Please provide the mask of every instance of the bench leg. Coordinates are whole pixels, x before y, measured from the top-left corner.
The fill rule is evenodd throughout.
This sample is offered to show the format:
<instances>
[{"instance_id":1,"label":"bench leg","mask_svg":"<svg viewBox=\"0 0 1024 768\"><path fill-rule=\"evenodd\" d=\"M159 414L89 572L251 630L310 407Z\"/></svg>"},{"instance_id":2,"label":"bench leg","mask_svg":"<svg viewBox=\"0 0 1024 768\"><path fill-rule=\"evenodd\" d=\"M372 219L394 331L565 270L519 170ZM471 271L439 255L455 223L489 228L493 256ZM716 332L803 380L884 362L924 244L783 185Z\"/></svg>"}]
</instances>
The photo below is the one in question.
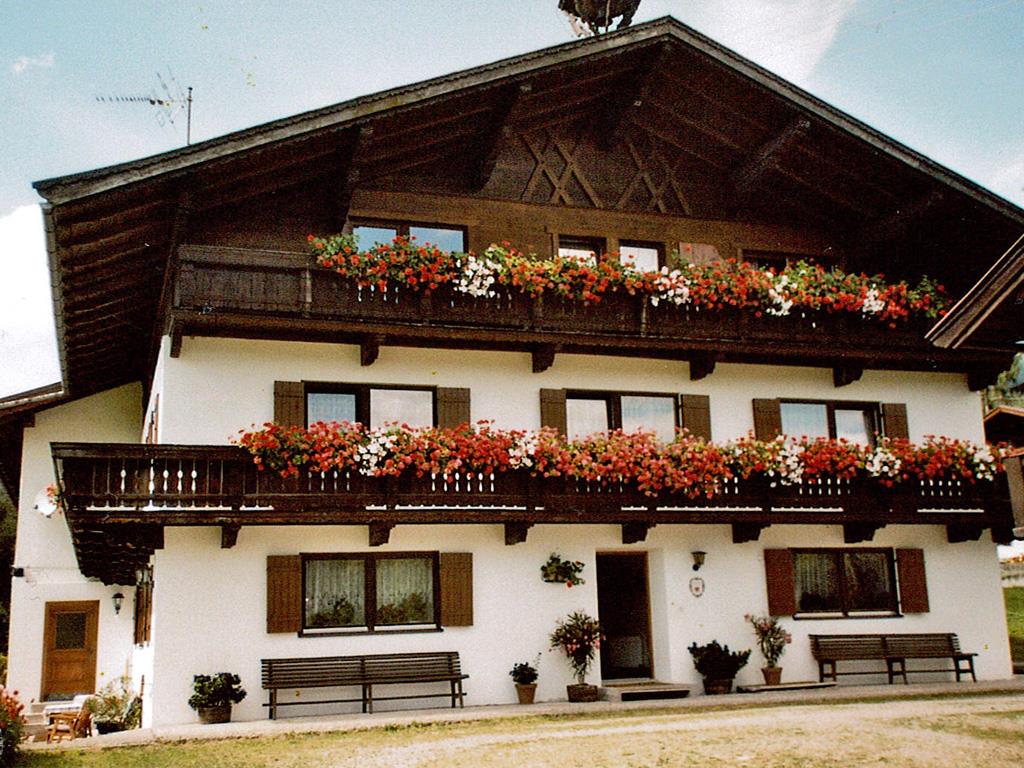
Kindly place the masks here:
<instances>
[{"instance_id":1,"label":"bench leg","mask_svg":"<svg viewBox=\"0 0 1024 768\"><path fill-rule=\"evenodd\" d=\"M269 719L273 720L276 719L277 709L277 690L273 688L270 692L269 705Z\"/></svg>"},{"instance_id":2,"label":"bench leg","mask_svg":"<svg viewBox=\"0 0 1024 768\"><path fill-rule=\"evenodd\" d=\"M464 698L463 685L462 680L458 680L456 683L458 691L458 700L460 708L464 708ZM454 701L453 703L453 709L454 707Z\"/></svg>"},{"instance_id":3,"label":"bench leg","mask_svg":"<svg viewBox=\"0 0 1024 768\"><path fill-rule=\"evenodd\" d=\"M819 661L819 682L825 682L826 677L830 677L832 681L837 682L837 664L835 660L826 660L822 661ZM826 667L829 667L830 671L826 673Z\"/></svg>"},{"instance_id":4,"label":"bench leg","mask_svg":"<svg viewBox=\"0 0 1024 768\"><path fill-rule=\"evenodd\" d=\"M373 713L373 684L367 684L365 688L364 697L364 712Z\"/></svg>"},{"instance_id":5,"label":"bench leg","mask_svg":"<svg viewBox=\"0 0 1024 768\"><path fill-rule=\"evenodd\" d=\"M972 657L953 657L956 681L960 682L963 675L970 674L974 682L977 681Z\"/></svg>"},{"instance_id":6,"label":"bench leg","mask_svg":"<svg viewBox=\"0 0 1024 768\"><path fill-rule=\"evenodd\" d=\"M894 679L897 674L902 677L904 684L909 684L908 681L906 667L906 660L902 658L893 658L886 660L888 671L889 684L893 683Z\"/></svg>"}]
</instances>

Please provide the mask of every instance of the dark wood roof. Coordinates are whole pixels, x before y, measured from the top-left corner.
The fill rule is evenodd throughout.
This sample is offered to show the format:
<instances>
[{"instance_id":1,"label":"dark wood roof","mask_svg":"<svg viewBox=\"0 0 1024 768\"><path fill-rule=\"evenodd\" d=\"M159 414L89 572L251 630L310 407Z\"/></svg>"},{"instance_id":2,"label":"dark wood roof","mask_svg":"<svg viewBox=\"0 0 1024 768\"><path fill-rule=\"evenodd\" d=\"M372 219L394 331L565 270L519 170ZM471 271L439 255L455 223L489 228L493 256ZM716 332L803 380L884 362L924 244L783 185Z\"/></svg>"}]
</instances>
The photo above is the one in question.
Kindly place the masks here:
<instances>
[{"instance_id":1,"label":"dark wood roof","mask_svg":"<svg viewBox=\"0 0 1024 768\"><path fill-rule=\"evenodd\" d=\"M569 43L294 116L167 153L87 172L36 182L44 204L63 380L70 396L79 397L136 380L147 381L161 334L171 261L187 223L252 196L290 190L329 180L335 191L326 219L341 227L353 189L399 175L421 188L479 193L492 172L503 133L510 128L571 129L592 136L596 147L612 145L626 132L667 147L689 182L706 190L704 209L685 212L687 216L815 225L833 233L836 245L853 254L856 268L910 276L927 271L964 290L1024 227L1024 211L900 144L668 17L601 37Z\"/></svg>"}]
</instances>

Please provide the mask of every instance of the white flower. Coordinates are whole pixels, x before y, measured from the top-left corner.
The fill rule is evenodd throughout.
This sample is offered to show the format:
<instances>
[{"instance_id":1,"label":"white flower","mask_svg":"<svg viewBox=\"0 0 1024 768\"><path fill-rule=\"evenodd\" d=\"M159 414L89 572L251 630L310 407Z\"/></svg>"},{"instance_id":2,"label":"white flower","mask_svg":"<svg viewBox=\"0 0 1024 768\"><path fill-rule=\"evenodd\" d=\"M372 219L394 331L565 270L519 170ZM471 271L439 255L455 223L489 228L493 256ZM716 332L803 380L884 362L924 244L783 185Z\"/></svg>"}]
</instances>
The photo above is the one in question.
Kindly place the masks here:
<instances>
[{"instance_id":1,"label":"white flower","mask_svg":"<svg viewBox=\"0 0 1024 768\"><path fill-rule=\"evenodd\" d=\"M793 300L787 297L785 290L789 283L789 276L784 274L771 281L772 287L769 288L768 293L773 305L766 307L766 312L771 315L778 316L788 316L793 305ZM769 278L773 274L768 272Z\"/></svg>"},{"instance_id":2,"label":"white flower","mask_svg":"<svg viewBox=\"0 0 1024 768\"><path fill-rule=\"evenodd\" d=\"M669 271L668 267L662 267L654 282L654 291L650 297L651 306L657 306L661 300L680 306L690 302L689 282L678 269Z\"/></svg>"},{"instance_id":3,"label":"white flower","mask_svg":"<svg viewBox=\"0 0 1024 768\"><path fill-rule=\"evenodd\" d=\"M862 307L863 314L877 314L882 312L886 306L886 302L879 298L879 291L873 286L867 290Z\"/></svg>"},{"instance_id":4,"label":"white flower","mask_svg":"<svg viewBox=\"0 0 1024 768\"><path fill-rule=\"evenodd\" d=\"M894 455L886 446L880 445L875 448L868 457L865 463L865 468L872 477L895 477L899 474L902 464L901 460Z\"/></svg>"},{"instance_id":5,"label":"white flower","mask_svg":"<svg viewBox=\"0 0 1024 768\"><path fill-rule=\"evenodd\" d=\"M463 293L479 298L491 298L498 294L492 289L497 280L497 275L501 268L500 262L490 258L493 249L489 248L484 253L483 258L470 254L460 260L460 273L459 278L455 285L455 289Z\"/></svg>"}]
</instances>

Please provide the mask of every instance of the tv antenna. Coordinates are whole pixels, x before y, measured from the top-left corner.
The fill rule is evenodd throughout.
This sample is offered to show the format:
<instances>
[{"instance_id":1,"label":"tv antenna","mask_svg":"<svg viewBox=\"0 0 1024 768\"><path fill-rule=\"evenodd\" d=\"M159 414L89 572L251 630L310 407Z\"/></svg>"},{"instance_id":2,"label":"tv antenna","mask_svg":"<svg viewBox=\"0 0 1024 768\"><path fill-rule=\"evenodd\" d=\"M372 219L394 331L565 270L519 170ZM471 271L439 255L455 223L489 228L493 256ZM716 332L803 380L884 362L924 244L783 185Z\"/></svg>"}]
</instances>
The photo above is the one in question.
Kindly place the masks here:
<instances>
[{"instance_id":1,"label":"tv antenna","mask_svg":"<svg viewBox=\"0 0 1024 768\"><path fill-rule=\"evenodd\" d=\"M180 119L180 112L185 111L186 133L186 146L191 145L191 133L193 90L191 86L183 91L169 70L166 78L157 71L156 76L158 85L145 94L118 94L96 97L96 102L107 103L137 104L151 107L154 111L158 124L162 127L167 124L176 125L176 119Z\"/></svg>"}]
</instances>

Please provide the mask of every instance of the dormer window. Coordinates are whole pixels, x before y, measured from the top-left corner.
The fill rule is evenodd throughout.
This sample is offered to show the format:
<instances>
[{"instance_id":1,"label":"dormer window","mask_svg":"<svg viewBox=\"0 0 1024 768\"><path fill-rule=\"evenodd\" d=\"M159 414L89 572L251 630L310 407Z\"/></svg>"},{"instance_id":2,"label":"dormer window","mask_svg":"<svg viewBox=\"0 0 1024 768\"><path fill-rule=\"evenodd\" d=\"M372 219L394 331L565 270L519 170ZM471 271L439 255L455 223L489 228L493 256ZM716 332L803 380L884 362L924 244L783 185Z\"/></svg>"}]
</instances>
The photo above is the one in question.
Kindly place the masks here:
<instances>
[{"instance_id":1,"label":"dormer window","mask_svg":"<svg viewBox=\"0 0 1024 768\"><path fill-rule=\"evenodd\" d=\"M594 264L605 250L605 241L601 238L573 236L569 235L558 235L558 242L557 255L564 259L573 259L581 263Z\"/></svg>"},{"instance_id":2,"label":"dormer window","mask_svg":"<svg viewBox=\"0 0 1024 768\"><path fill-rule=\"evenodd\" d=\"M619 260L621 265L625 266L629 265L639 272L657 272L664 262L663 255L663 246L659 243L622 240L619 246Z\"/></svg>"}]
</instances>

